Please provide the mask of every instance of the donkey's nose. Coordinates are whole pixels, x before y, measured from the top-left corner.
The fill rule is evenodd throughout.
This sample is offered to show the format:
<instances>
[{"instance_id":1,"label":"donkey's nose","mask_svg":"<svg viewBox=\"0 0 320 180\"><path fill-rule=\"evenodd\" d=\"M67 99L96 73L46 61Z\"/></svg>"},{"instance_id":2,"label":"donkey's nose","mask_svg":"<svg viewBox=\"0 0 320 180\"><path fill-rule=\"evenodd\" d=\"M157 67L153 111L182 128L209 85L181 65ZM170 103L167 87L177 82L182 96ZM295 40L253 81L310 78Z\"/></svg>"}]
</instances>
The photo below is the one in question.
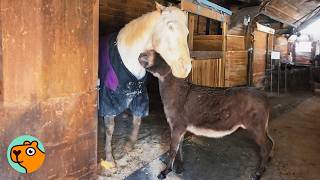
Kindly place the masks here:
<instances>
[{"instance_id":1,"label":"donkey's nose","mask_svg":"<svg viewBox=\"0 0 320 180\"><path fill-rule=\"evenodd\" d=\"M21 152L21 150L13 150L13 152L17 157Z\"/></svg>"}]
</instances>

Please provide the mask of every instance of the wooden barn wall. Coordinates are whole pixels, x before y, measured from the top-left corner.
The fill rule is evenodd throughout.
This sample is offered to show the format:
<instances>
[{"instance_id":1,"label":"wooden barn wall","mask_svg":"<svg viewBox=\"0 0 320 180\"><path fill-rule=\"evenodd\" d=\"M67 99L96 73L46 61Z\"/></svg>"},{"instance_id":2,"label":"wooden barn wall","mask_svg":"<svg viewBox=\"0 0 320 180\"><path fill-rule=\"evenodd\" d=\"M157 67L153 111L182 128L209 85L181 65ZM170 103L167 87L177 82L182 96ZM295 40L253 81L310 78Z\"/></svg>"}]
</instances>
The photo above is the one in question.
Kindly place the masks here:
<instances>
[{"instance_id":1,"label":"wooden barn wall","mask_svg":"<svg viewBox=\"0 0 320 180\"><path fill-rule=\"evenodd\" d=\"M97 158L96 154L97 134L96 101L97 94L95 89L97 76L98 34L98 0L83 0L58 0L54 1L40 0L25 1L15 0L2 0L0 8L0 60L0 85L1 89L0 114L0 179L87 179L92 178L96 171ZM20 174L10 167L6 158L6 149L12 140L17 137L26 134L34 136L41 140L46 150L46 159L41 168L32 174Z\"/></svg>"},{"instance_id":2,"label":"wooden barn wall","mask_svg":"<svg viewBox=\"0 0 320 180\"><path fill-rule=\"evenodd\" d=\"M254 41L253 68L253 82L254 86L259 87L263 87L264 85L265 73L266 67L267 39L267 34L263 32L258 31L254 31Z\"/></svg>"},{"instance_id":3,"label":"wooden barn wall","mask_svg":"<svg viewBox=\"0 0 320 180\"><path fill-rule=\"evenodd\" d=\"M274 45L274 51L276 51L280 52L281 56L281 59L287 59L288 57L288 42L287 38L286 38L283 36L275 36Z\"/></svg>"},{"instance_id":4,"label":"wooden barn wall","mask_svg":"<svg viewBox=\"0 0 320 180\"><path fill-rule=\"evenodd\" d=\"M194 41L193 50L198 51L222 51L222 36L220 35L198 35L194 36ZM230 51L240 51L245 49L245 45L244 36L227 35L227 50Z\"/></svg>"},{"instance_id":5,"label":"wooden barn wall","mask_svg":"<svg viewBox=\"0 0 320 180\"><path fill-rule=\"evenodd\" d=\"M206 35L206 30L207 18L202 16L197 16L196 15L195 20L194 34L199 35ZM220 28L221 24L219 21L211 20L209 32L209 34L216 34L214 35L220 34L222 33L221 26Z\"/></svg>"},{"instance_id":6,"label":"wooden barn wall","mask_svg":"<svg viewBox=\"0 0 320 180\"><path fill-rule=\"evenodd\" d=\"M155 1L153 0L100 0L99 4L100 14L100 34L107 34L107 33L119 31L123 26L132 20L144 14L152 11L155 10ZM164 4L164 0L157 0L158 3Z\"/></svg>"},{"instance_id":7,"label":"wooden barn wall","mask_svg":"<svg viewBox=\"0 0 320 180\"><path fill-rule=\"evenodd\" d=\"M228 51L226 61L227 59L225 70L226 77L225 82L225 86L227 87L240 86L247 85L247 73L248 59L248 55L247 51L243 50L242 51L238 50L240 51Z\"/></svg>"},{"instance_id":8,"label":"wooden barn wall","mask_svg":"<svg viewBox=\"0 0 320 180\"><path fill-rule=\"evenodd\" d=\"M195 35L194 38L194 50L198 53L191 53L198 55L192 63L193 68L191 74L191 82L195 84L206 86L215 87L226 87L246 85L247 83L247 65L248 63L247 52L245 49L245 41L244 36L227 35L227 46L225 68L225 76L222 75L222 50L222 35ZM217 56L214 58L206 58L207 53L208 54ZM220 79L224 77L224 79Z\"/></svg>"},{"instance_id":9,"label":"wooden barn wall","mask_svg":"<svg viewBox=\"0 0 320 180\"><path fill-rule=\"evenodd\" d=\"M222 59L206 59L204 60L196 60L192 61L192 63L191 82L198 85L212 87L223 87L224 80L222 80L223 76L222 75Z\"/></svg>"}]
</instances>

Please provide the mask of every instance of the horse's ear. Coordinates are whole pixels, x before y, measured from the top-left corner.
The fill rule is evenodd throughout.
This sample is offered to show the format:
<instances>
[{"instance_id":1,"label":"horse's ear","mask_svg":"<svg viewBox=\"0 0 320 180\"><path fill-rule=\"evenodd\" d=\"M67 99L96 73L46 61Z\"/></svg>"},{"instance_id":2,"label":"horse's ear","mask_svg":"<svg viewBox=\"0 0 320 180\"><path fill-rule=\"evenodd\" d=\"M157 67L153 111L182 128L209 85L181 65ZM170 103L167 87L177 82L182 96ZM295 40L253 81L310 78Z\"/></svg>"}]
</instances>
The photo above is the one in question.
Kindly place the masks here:
<instances>
[{"instance_id":1,"label":"horse's ear","mask_svg":"<svg viewBox=\"0 0 320 180\"><path fill-rule=\"evenodd\" d=\"M162 5L155 1L156 6L156 10L160 12L161 13L165 8L166 7Z\"/></svg>"}]
</instances>

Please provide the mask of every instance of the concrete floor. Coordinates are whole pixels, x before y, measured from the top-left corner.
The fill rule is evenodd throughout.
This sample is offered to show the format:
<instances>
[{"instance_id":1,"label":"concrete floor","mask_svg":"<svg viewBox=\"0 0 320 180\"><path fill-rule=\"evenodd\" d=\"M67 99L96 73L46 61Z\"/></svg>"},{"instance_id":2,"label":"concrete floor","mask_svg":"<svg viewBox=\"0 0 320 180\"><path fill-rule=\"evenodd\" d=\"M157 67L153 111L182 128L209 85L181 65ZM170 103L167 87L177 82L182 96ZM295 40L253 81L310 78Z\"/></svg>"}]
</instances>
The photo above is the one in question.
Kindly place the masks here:
<instances>
[{"instance_id":1,"label":"concrete floor","mask_svg":"<svg viewBox=\"0 0 320 180\"><path fill-rule=\"evenodd\" d=\"M299 179L308 180L319 179L320 175L320 157L317 152L320 152L320 97L315 96L307 92L295 92L297 93L286 94L279 97L273 96L270 98L273 106L272 111L272 118L270 124L270 133L276 143L274 156L263 178L265 180L301 180ZM170 173L167 179L195 179L200 180L215 179L220 180L249 179L255 168L258 158L257 154L258 148L254 142L246 131L240 130L232 135L219 139L213 139L193 136L189 136L184 142L183 148L184 160L184 173L180 175ZM151 179L156 179L157 174L165 167L158 157L168 149L169 140L167 124L164 121L164 117L161 111L158 110L152 112L150 117L144 120L139 141L135 149L136 153L121 155L117 149L121 149L121 128L117 128L120 133L114 138L114 147L117 161L121 162L123 158L129 163L123 163L122 171L116 170L107 175L102 172L100 178L136 180ZM128 124L129 121L120 121L124 124Z\"/></svg>"}]
</instances>

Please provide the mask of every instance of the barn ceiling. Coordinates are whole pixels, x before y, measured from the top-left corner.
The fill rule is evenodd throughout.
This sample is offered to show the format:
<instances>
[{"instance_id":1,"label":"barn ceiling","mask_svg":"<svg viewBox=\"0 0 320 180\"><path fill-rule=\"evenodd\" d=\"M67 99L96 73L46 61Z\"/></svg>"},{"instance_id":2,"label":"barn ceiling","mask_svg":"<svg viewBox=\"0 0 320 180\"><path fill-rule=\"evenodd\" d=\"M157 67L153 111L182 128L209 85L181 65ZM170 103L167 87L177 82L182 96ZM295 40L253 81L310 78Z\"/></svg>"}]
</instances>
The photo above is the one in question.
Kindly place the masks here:
<instances>
[{"instance_id":1,"label":"barn ceiling","mask_svg":"<svg viewBox=\"0 0 320 180\"><path fill-rule=\"evenodd\" d=\"M225 7L234 10L236 6L236 8L240 9L250 7L265 7L258 12L269 17L269 18L291 26L296 28L315 17L320 16L320 0L209 0L212 2ZM176 3L180 2L180 0L167 0L165 1ZM253 14L250 11L249 13Z\"/></svg>"},{"instance_id":2,"label":"barn ceiling","mask_svg":"<svg viewBox=\"0 0 320 180\"><path fill-rule=\"evenodd\" d=\"M242 0L242 4L243 3L247 4L243 8L239 7L235 14L231 19L231 28L237 26L237 24L242 23L244 16L248 15L252 17L257 17L256 20L261 23L270 26L274 28L280 32L286 33L292 31L294 29L300 30L301 29L315 20L320 17L320 0L262 0L258 6L256 1L250 1ZM226 0L224 1L226 2L233 3ZM233 4L228 4L231 6Z\"/></svg>"},{"instance_id":3,"label":"barn ceiling","mask_svg":"<svg viewBox=\"0 0 320 180\"><path fill-rule=\"evenodd\" d=\"M249 15L252 17L258 17L258 20L267 25L270 24L280 28L295 29L300 29L310 23L315 19L320 16L320 0L210 0L210 1L226 8L231 9L234 13L231 19L231 28L234 27L243 22L243 16ZM131 19L140 15L149 10L154 8L154 1L150 0L138 0L134 1L128 0L121 0L121 2L109 0L100 0L100 13L101 21L107 21L114 24L109 26L117 30L117 27L126 23ZM155 0L165 4L169 2L173 4L177 4L182 0ZM277 23L281 25L275 25Z\"/></svg>"},{"instance_id":4,"label":"barn ceiling","mask_svg":"<svg viewBox=\"0 0 320 180\"><path fill-rule=\"evenodd\" d=\"M318 0L272 0L265 8L263 14L272 18L277 19L283 20L289 24L299 27L302 24L307 20L311 19L317 15L317 14L312 13L317 11L318 10L320 5L320 1Z\"/></svg>"}]
</instances>

